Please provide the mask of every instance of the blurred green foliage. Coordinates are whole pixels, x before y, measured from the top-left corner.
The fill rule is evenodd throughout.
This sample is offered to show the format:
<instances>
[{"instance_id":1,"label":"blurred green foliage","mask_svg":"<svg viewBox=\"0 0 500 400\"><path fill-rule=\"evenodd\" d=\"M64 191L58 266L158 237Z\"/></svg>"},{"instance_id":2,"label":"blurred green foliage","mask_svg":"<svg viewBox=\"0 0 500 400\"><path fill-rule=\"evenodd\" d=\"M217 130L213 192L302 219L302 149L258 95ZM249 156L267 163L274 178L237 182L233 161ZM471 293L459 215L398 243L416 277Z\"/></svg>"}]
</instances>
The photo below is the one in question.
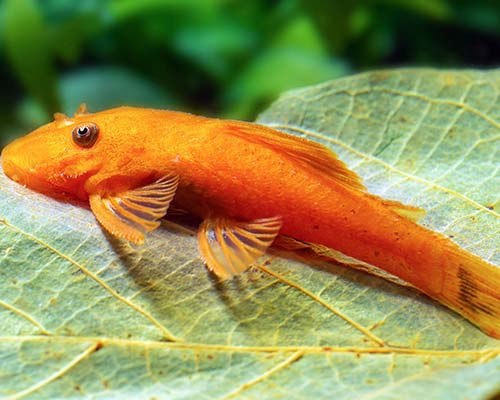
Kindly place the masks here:
<instances>
[{"instance_id":1,"label":"blurred green foliage","mask_svg":"<svg viewBox=\"0 0 500 400\"><path fill-rule=\"evenodd\" d=\"M500 2L493 0L330 0L255 0L249 1L217 0L0 0L0 146L11 137L30 130L36 125L46 122L54 111L72 112L80 102L86 101L92 111L124 104L179 109L203 114L251 120L280 93L288 89L333 79L351 72L395 65L421 65L455 67L481 67L498 65L500 58Z\"/></svg>"}]
</instances>

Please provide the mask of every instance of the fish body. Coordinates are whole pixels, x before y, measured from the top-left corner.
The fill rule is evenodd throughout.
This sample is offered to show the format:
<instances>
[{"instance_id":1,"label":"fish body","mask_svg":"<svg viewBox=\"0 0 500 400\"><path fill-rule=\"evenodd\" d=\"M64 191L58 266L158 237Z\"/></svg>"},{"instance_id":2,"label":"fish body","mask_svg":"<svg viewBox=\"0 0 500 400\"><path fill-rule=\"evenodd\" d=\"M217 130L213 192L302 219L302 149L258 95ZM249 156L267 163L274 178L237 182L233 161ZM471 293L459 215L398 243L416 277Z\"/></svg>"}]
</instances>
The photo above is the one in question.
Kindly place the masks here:
<instances>
[{"instance_id":1,"label":"fish body","mask_svg":"<svg viewBox=\"0 0 500 400\"><path fill-rule=\"evenodd\" d=\"M492 336L500 338L500 269L465 251L444 236L418 225L416 220L423 210L368 194L359 178L327 149L319 144L251 123L206 118L177 112L124 107L91 114L83 107L71 118L58 114L55 121L10 144L2 153L3 170L9 177L33 189L54 197L75 197L88 202L98 221L115 236L141 243L145 233L156 228L172 202L175 206L198 216L203 220L198 235L201 253L209 268L222 278L228 278L243 272L270 246L278 234L328 250L332 249L380 268L402 279L466 317Z\"/></svg>"}]
</instances>

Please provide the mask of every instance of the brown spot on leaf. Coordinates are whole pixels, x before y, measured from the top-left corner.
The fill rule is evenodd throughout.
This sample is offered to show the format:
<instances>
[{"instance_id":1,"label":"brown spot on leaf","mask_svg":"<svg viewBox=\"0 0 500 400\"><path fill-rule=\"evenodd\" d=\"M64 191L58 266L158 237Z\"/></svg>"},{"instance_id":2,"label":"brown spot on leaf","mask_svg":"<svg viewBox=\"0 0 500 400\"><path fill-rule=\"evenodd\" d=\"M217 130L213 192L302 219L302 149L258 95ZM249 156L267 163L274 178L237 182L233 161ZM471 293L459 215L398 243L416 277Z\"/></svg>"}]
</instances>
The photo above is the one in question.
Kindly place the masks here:
<instances>
[{"instance_id":1,"label":"brown spot on leaf","mask_svg":"<svg viewBox=\"0 0 500 400\"><path fill-rule=\"evenodd\" d=\"M103 343L99 341L100 342L97 342L94 352L96 352L100 350L104 347L104 344Z\"/></svg>"}]
</instances>

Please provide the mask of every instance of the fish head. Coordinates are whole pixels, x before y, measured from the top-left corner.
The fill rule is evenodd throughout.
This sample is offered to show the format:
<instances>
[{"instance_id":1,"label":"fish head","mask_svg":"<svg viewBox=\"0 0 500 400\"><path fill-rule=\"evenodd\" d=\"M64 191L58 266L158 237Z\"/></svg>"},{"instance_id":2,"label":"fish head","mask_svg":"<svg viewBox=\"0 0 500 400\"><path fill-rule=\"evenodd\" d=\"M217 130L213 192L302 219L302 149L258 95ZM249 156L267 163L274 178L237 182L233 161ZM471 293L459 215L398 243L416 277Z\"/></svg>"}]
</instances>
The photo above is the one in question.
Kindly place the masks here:
<instances>
[{"instance_id":1,"label":"fish head","mask_svg":"<svg viewBox=\"0 0 500 400\"><path fill-rule=\"evenodd\" d=\"M12 142L2 150L1 160L4 173L11 179L31 189L53 197L75 197L81 200L87 200L90 193L107 184L112 186L111 190L120 190L127 186L141 185L146 179L153 179L151 169L143 162L144 140L144 127L140 125L146 115L139 115L145 110L126 107L122 107L95 113L88 113L85 106L81 106L72 118L56 113L53 121Z\"/></svg>"}]
</instances>

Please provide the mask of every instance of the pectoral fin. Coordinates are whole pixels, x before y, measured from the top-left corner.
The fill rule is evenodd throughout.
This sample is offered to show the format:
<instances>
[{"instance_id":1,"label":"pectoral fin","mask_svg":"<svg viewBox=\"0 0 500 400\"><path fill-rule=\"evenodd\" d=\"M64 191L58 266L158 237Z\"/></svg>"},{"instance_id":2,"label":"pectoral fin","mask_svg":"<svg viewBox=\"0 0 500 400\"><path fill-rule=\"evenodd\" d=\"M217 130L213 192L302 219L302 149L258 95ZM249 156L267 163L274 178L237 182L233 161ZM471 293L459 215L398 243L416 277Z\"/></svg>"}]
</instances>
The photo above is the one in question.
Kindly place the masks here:
<instances>
[{"instance_id":1,"label":"pectoral fin","mask_svg":"<svg viewBox=\"0 0 500 400\"><path fill-rule=\"evenodd\" d=\"M259 219L245 223L221 218L204 220L199 228L198 237L200 252L209 269L222 279L230 278L243 272L262 255L275 239L281 227L281 217Z\"/></svg>"},{"instance_id":2,"label":"pectoral fin","mask_svg":"<svg viewBox=\"0 0 500 400\"><path fill-rule=\"evenodd\" d=\"M104 195L94 194L89 197L90 206L96 218L102 226L116 237L123 238L135 243L142 243L144 240L144 233L151 231L158 227L160 223L159 220L165 215L177 189L179 178L175 175L171 175L160 179L146 186L112 195Z\"/></svg>"}]
</instances>

